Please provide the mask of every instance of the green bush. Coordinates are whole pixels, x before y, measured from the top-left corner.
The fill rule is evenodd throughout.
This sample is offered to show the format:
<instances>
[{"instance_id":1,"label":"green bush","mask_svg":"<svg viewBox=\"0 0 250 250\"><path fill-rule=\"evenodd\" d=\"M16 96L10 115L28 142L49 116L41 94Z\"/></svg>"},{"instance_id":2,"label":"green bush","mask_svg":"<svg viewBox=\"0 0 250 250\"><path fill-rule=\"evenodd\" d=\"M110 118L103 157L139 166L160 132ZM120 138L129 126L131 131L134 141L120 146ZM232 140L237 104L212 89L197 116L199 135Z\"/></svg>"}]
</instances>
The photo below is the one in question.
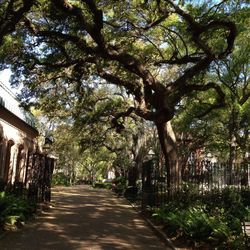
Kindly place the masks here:
<instances>
[{"instance_id":1,"label":"green bush","mask_svg":"<svg viewBox=\"0 0 250 250\"><path fill-rule=\"evenodd\" d=\"M230 231L225 220L223 216L218 218L218 217L211 216L206 212L204 207L200 206L192 207L185 209L180 209L180 210L176 208L175 211L161 212L155 213L154 216L160 216L166 224L168 226L172 229L172 232L180 232L184 235L194 240L205 241L218 241L227 239L230 233Z\"/></svg>"},{"instance_id":2,"label":"green bush","mask_svg":"<svg viewBox=\"0 0 250 250\"><path fill-rule=\"evenodd\" d=\"M113 180L113 182L116 186L117 189L121 189L125 190L126 186L126 178L122 176L118 177Z\"/></svg>"},{"instance_id":3,"label":"green bush","mask_svg":"<svg viewBox=\"0 0 250 250\"><path fill-rule=\"evenodd\" d=\"M154 216L164 222L169 232L177 237L187 237L196 242L209 242L216 246L227 246L227 249L241 249L243 242L240 240L242 236L241 223L242 219L247 219L250 215L250 210L245 205L244 197L248 197L249 194L245 189L243 198L240 192L236 189L228 188L222 191L217 190L203 195L199 195L191 190L186 189L179 193L163 207L159 209L156 209L153 215Z\"/></svg>"},{"instance_id":4,"label":"green bush","mask_svg":"<svg viewBox=\"0 0 250 250\"><path fill-rule=\"evenodd\" d=\"M112 187L112 183L107 183L99 182L95 182L94 184L93 182L93 187L96 188L111 189Z\"/></svg>"},{"instance_id":5,"label":"green bush","mask_svg":"<svg viewBox=\"0 0 250 250\"><path fill-rule=\"evenodd\" d=\"M15 196L15 195L4 192L0 192L0 228L4 228L4 225L9 224L13 225L17 223L18 222L26 221L31 215L34 210L34 205L30 203L27 199L20 197Z\"/></svg>"},{"instance_id":6,"label":"green bush","mask_svg":"<svg viewBox=\"0 0 250 250\"><path fill-rule=\"evenodd\" d=\"M66 186L70 186L70 178L63 173L57 173L53 175L52 178L52 185L54 186L61 185Z\"/></svg>"},{"instance_id":7,"label":"green bush","mask_svg":"<svg viewBox=\"0 0 250 250\"><path fill-rule=\"evenodd\" d=\"M241 190L241 195L242 201L245 207L250 207L250 192L249 188L246 188Z\"/></svg>"}]
</instances>

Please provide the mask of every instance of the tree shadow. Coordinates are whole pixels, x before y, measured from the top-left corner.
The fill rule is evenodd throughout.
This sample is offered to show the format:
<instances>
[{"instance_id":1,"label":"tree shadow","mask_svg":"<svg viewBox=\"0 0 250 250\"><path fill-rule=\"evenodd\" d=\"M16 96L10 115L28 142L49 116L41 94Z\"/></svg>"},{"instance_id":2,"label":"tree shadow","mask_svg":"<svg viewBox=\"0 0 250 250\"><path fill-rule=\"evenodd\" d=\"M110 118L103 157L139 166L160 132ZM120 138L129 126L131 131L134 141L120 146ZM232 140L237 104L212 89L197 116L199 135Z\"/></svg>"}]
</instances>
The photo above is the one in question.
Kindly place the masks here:
<instances>
[{"instance_id":1,"label":"tree shadow","mask_svg":"<svg viewBox=\"0 0 250 250\"><path fill-rule=\"evenodd\" d=\"M121 249L119 250L131 249L140 250L138 249L156 250L167 249L152 232L134 210L124 200L115 198L108 190L98 190L92 189L86 186L77 186L69 188L55 188L53 192L53 198L54 208L45 213L23 230L14 234L8 235L0 243L2 249L59 249L97 249L104 250Z\"/></svg>"}]
</instances>

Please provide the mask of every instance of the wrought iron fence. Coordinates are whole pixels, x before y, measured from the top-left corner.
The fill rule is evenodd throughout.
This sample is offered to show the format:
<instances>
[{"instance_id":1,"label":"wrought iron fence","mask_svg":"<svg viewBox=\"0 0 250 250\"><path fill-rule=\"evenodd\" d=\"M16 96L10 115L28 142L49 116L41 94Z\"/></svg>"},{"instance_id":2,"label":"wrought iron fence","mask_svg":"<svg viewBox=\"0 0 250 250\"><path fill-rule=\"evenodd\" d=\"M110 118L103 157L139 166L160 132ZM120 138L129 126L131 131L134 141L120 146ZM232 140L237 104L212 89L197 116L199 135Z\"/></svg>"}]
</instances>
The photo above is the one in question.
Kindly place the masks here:
<instances>
[{"instance_id":1,"label":"wrought iron fence","mask_svg":"<svg viewBox=\"0 0 250 250\"><path fill-rule=\"evenodd\" d=\"M186 183L191 183L196 185L199 192L201 193L205 192L210 191L215 188L220 190L226 187L231 186L238 189L250 187L250 163L242 163L229 165L228 163L214 163L206 161L201 162L197 162L193 164L189 163L183 172L182 179L182 185Z\"/></svg>"},{"instance_id":2,"label":"wrought iron fence","mask_svg":"<svg viewBox=\"0 0 250 250\"><path fill-rule=\"evenodd\" d=\"M0 179L0 191L6 191L14 194L20 197L27 197L31 201L35 203L44 202L49 202L51 198L51 185L52 175L54 167L54 159L47 156L43 154L37 153L32 155L29 155L29 159L27 159L27 167L25 175L25 179L24 182L16 181L12 184L13 183L7 183Z\"/></svg>"},{"instance_id":3,"label":"wrought iron fence","mask_svg":"<svg viewBox=\"0 0 250 250\"><path fill-rule=\"evenodd\" d=\"M229 165L228 163L215 163L207 161L202 161L190 162L185 165L180 167L174 162L171 163L172 170L178 167L182 174L174 177L174 181L169 186L167 180L167 174L166 169L155 161L152 160L147 162L143 166L142 177L142 181L141 204L143 209L149 206L161 206L173 195L187 188L192 188L192 191L198 194L203 194L216 189L218 190L222 190L228 187L232 187L239 190L244 189L250 189L250 162Z\"/></svg>"},{"instance_id":4,"label":"wrought iron fence","mask_svg":"<svg viewBox=\"0 0 250 250\"><path fill-rule=\"evenodd\" d=\"M30 176L29 177L30 180L28 190L28 194L29 198L34 200L35 203L39 202L50 201L51 197L51 183L52 175L54 167L54 160L42 154L34 154L32 157L32 163L31 167L29 171Z\"/></svg>"}]
</instances>

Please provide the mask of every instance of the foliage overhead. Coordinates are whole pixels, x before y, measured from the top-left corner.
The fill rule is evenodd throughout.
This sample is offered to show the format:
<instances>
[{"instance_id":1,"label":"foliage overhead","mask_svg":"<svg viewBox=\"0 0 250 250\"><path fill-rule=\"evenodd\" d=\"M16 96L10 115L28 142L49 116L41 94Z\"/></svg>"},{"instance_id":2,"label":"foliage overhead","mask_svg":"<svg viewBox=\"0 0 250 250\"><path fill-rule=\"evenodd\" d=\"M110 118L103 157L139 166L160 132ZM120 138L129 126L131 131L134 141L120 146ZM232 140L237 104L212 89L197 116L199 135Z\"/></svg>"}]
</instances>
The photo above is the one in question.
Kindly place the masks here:
<instances>
[{"instance_id":1,"label":"foliage overhead","mask_svg":"<svg viewBox=\"0 0 250 250\"><path fill-rule=\"evenodd\" d=\"M181 106L200 118L221 107L230 106L246 110L249 105L249 80L240 81L246 74L249 63L247 53L242 53L242 45L247 44L249 16L248 1L227 0L221 1L190 1L150 0L117 1L95 0L14 1L4 0L1 10L0 29L1 40L0 47L0 64L2 68L10 65L13 71L12 83L24 85L22 95L27 102L37 102L44 111L67 119L68 123L75 122L77 130L89 140L100 142L105 140L108 127L103 125L107 122L111 122L119 133L124 129L124 118L133 114L153 122L159 130L178 113L179 116ZM242 111L239 124L243 124L249 113ZM195 126L195 122L183 113L181 114ZM109 85L109 91L104 91L100 86ZM80 130L83 125L87 128L88 134ZM116 96L115 92L122 93L122 97ZM201 125L202 129L206 130L206 126ZM92 131L103 131L98 134ZM247 45L245 52L249 52ZM243 139L239 135L237 140ZM9 26L8 30L3 28Z\"/></svg>"},{"instance_id":2,"label":"foliage overhead","mask_svg":"<svg viewBox=\"0 0 250 250\"><path fill-rule=\"evenodd\" d=\"M218 4L212 2L206 5L184 1L177 3L173 1L107 1L103 0L95 1L88 0L80 1L54 0L56 1L39 1L24 18L24 23L16 32L14 36L22 41L22 45L13 57L8 59L5 63L11 63L15 73L13 81L19 83L21 82L30 89L25 97L30 97L31 93L46 98L51 102L51 106L59 105L55 96L57 91L66 91L68 97L83 93L86 86L92 83L100 84L106 82L125 88L127 92L133 96L135 102L123 116L135 113L139 116L156 123L161 124L172 119L176 111L176 106L184 96L188 95L194 91L206 91L210 89L215 93L215 99L205 112L224 105L224 93L216 83L211 81L205 81L202 76L212 63L222 59L229 55L232 51L236 34L236 25L230 20L234 14L231 8L232 4L244 9L245 4L239 5L233 1L224 1ZM170 74L171 70L175 74Z\"/></svg>"},{"instance_id":3,"label":"foliage overhead","mask_svg":"<svg viewBox=\"0 0 250 250\"><path fill-rule=\"evenodd\" d=\"M176 116L174 120L174 126L177 133L181 134L182 140L182 148L189 149L194 151L198 148L206 148L208 152L212 152L213 154L218 156L220 160L227 160L231 150L237 150L238 154L234 157L242 159L245 158L250 146L249 136L250 132L250 118L249 107L250 103L249 60L250 47L247 41L249 38L249 9L244 9L235 13L234 18L238 28L238 34L235 41L235 48L232 54L226 58L213 64L209 72L206 77L220 85L225 95L226 108L212 111L204 117L200 116L208 105L212 102L214 97L211 92L201 93L196 93L188 98L184 98L179 108Z\"/></svg>"}]
</instances>

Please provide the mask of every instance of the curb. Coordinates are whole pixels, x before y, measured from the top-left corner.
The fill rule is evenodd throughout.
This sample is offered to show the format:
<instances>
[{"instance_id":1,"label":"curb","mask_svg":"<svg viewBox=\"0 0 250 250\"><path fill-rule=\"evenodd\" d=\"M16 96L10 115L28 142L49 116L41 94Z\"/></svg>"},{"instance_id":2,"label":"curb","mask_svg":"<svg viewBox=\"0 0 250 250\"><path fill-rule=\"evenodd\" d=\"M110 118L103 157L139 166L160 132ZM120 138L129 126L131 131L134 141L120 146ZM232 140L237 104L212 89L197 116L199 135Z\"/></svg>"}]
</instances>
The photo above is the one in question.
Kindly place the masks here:
<instances>
[{"instance_id":1,"label":"curb","mask_svg":"<svg viewBox=\"0 0 250 250\"><path fill-rule=\"evenodd\" d=\"M161 229L160 227L153 224L147 217L143 215L141 211L135 206L127 199L123 196L118 197L116 198L122 198L129 203L129 204L142 218L148 225L155 234L159 238L163 241L165 245L173 250L177 250L176 249L173 243L166 235Z\"/></svg>"},{"instance_id":2,"label":"curb","mask_svg":"<svg viewBox=\"0 0 250 250\"><path fill-rule=\"evenodd\" d=\"M164 242L166 246L172 248L170 249L174 250L176 249L173 244L172 242L164 233L160 228L156 226L147 218L141 213L139 213L141 217L145 220L154 233Z\"/></svg>"}]
</instances>

